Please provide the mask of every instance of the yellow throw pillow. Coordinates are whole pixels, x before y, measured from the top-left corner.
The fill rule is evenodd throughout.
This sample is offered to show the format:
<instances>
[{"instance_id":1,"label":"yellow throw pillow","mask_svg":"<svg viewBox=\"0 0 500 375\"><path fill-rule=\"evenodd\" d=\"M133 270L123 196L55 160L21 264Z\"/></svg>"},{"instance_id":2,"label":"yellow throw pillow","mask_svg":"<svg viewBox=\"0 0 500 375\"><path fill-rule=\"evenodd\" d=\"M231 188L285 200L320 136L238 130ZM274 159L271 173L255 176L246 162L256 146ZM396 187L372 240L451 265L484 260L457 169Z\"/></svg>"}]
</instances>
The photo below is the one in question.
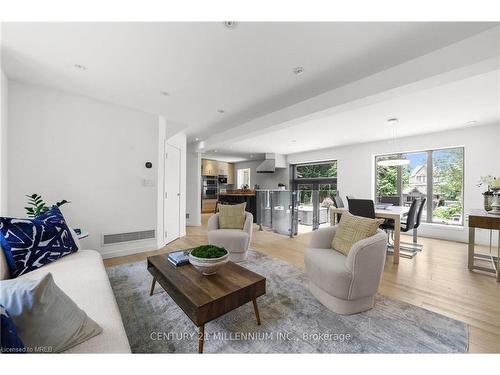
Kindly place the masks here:
<instances>
[{"instance_id":1,"label":"yellow throw pillow","mask_svg":"<svg viewBox=\"0 0 500 375\"><path fill-rule=\"evenodd\" d=\"M219 229L243 229L245 221L245 214L246 202L241 204L231 205L219 205Z\"/></svg>"},{"instance_id":2,"label":"yellow throw pillow","mask_svg":"<svg viewBox=\"0 0 500 375\"><path fill-rule=\"evenodd\" d=\"M338 229L337 229L336 234L332 242L332 248L337 251L347 256L353 245L359 241L375 235L379 226L386 220L382 219L374 219L357 216L355 216L347 212L342 214Z\"/></svg>"}]
</instances>

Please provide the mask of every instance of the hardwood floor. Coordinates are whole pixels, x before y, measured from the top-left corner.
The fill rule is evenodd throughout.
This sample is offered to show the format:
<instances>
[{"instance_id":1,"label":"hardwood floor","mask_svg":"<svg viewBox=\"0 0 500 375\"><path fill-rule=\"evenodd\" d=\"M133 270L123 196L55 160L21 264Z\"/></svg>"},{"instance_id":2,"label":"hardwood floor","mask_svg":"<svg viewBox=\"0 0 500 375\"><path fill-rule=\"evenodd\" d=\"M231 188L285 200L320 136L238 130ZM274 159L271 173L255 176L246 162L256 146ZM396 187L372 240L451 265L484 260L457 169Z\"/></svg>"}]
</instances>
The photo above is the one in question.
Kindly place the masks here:
<instances>
[{"instance_id":1,"label":"hardwood floor","mask_svg":"<svg viewBox=\"0 0 500 375\"><path fill-rule=\"evenodd\" d=\"M413 304L432 311L451 317L469 324L469 351L473 353L500 353L500 284L493 277L469 271L467 267L467 244L433 239L419 238L419 243L424 244L424 250L413 259L401 258L399 266L393 265L391 256L387 256L382 282L379 290L380 294ZM267 231L258 231L255 226L251 245L251 249L282 259L302 268L304 267L303 253L310 240L311 233L301 234L293 239ZM202 227L187 227L187 236L170 243L163 249L104 260L107 266L143 260L148 256L164 253L178 249L193 247L207 242L206 231L206 223L210 214L204 214ZM403 241L411 242L410 238L402 238Z\"/></svg>"}]
</instances>

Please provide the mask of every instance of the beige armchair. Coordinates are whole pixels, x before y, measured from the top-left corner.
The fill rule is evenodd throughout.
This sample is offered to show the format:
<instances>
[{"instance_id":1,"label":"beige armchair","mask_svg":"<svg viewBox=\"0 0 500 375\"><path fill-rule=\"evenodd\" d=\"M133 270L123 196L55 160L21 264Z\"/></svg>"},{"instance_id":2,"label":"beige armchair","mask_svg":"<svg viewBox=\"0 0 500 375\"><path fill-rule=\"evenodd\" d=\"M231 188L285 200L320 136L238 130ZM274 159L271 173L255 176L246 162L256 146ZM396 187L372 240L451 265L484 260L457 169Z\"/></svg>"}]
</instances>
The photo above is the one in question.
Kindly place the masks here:
<instances>
[{"instance_id":1,"label":"beige armchair","mask_svg":"<svg viewBox=\"0 0 500 375\"><path fill-rule=\"evenodd\" d=\"M208 226L208 240L209 244L223 247L228 251L230 260L234 262L239 262L246 259L247 253L252 236L253 224L253 215L246 211L245 221L243 229L219 229L219 213L215 214L209 218L207 228Z\"/></svg>"},{"instance_id":2,"label":"beige armchair","mask_svg":"<svg viewBox=\"0 0 500 375\"><path fill-rule=\"evenodd\" d=\"M380 283L385 261L387 241L384 232L380 230L373 236L355 243L347 256L332 249L331 244L338 226L314 230L310 246L305 253L305 265L306 273L309 279L309 288L311 292L321 303L334 312L341 314L353 314L371 309L374 305L374 297L377 292Z\"/></svg>"}]
</instances>

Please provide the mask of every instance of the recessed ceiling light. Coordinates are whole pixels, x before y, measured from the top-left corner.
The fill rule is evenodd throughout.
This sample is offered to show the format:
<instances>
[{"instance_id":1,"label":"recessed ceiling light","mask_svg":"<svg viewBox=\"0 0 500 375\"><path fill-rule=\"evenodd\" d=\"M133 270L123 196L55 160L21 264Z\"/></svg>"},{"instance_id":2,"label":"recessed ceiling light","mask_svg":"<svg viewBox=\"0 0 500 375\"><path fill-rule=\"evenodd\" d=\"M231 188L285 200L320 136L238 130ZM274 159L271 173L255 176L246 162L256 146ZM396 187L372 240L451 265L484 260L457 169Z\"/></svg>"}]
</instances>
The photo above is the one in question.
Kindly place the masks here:
<instances>
[{"instance_id":1,"label":"recessed ceiling light","mask_svg":"<svg viewBox=\"0 0 500 375\"><path fill-rule=\"evenodd\" d=\"M398 123L398 119L396 118L391 118L387 120L387 123L390 125L394 125Z\"/></svg>"},{"instance_id":2,"label":"recessed ceiling light","mask_svg":"<svg viewBox=\"0 0 500 375\"><path fill-rule=\"evenodd\" d=\"M160 94L164 96L170 96L169 92L165 91L160 91Z\"/></svg>"},{"instance_id":3,"label":"recessed ceiling light","mask_svg":"<svg viewBox=\"0 0 500 375\"><path fill-rule=\"evenodd\" d=\"M298 141L294 140L291 140L292 143L296 143Z\"/></svg>"},{"instance_id":4,"label":"recessed ceiling light","mask_svg":"<svg viewBox=\"0 0 500 375\"><path fill-rule=\"evenodd\" d=\"M300 67L296 67L293 69L293 73L296 75L300 75L303 74L304 70L304 68L299 66Z\"/></svg>"},{"instance_id":5,"label":"recessed ceiling light","mask_svg":"<svg viewBox=\"0 0 500 375\"><path fill-rule=\"evenodd\" d=\"M87 67L83 65L79 64L74 64L74 67L81 70L87 70Z\"/></svg>"},{"instance_id":6,"label":"recessed ceiling light","mask_svg":"<svg viewBox=\"0 0 500 375\"><path fill-rule=\"evenodd\" d=\"M217 112L222 114L226 112L225 111L224 109L217 109Z\"/></svg>"},{"instance_id":7,"label":"recessed ceiling light","mask_svg":"<svg viewBox=\"0 0 500 375\"><path fill-rule=\"evenodd\" d=\"M236 27L237 23L236 21L224 21L223 23L226 28L230 29L234 29Z\"/></svg>"},{"instance_id":8,"label":"recessed ceiling light","mask_svg":"<svg viewBox=\"0 0 500 375\"><path fill-rule=\"evenodd\" d=\"M470 121L469 121L464 125L468 126L472 126L471 125L477 124L478 121L474 120Z\"/></svg>"}]
</instances>

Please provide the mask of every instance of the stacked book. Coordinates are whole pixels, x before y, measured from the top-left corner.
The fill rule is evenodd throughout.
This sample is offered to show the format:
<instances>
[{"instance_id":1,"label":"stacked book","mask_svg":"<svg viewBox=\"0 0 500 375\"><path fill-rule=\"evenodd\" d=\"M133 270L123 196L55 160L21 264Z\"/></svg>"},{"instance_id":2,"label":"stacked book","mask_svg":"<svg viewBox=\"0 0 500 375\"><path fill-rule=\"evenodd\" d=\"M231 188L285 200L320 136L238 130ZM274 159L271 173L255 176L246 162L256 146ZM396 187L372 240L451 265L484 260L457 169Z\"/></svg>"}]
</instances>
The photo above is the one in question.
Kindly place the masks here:
<instances>
[{"instance_id":1,"label":"stacked book","mask_svg":"<svg viewBox=\"0 0 500 375\"><path fill-rule=\"evenodd\" d=\"M182 251L177 251L169 253L168 256L168 260L175 266L181 266L187 264L189 264L189 258L190 250L180 250Z\"/></svg>"}]
</instances>

